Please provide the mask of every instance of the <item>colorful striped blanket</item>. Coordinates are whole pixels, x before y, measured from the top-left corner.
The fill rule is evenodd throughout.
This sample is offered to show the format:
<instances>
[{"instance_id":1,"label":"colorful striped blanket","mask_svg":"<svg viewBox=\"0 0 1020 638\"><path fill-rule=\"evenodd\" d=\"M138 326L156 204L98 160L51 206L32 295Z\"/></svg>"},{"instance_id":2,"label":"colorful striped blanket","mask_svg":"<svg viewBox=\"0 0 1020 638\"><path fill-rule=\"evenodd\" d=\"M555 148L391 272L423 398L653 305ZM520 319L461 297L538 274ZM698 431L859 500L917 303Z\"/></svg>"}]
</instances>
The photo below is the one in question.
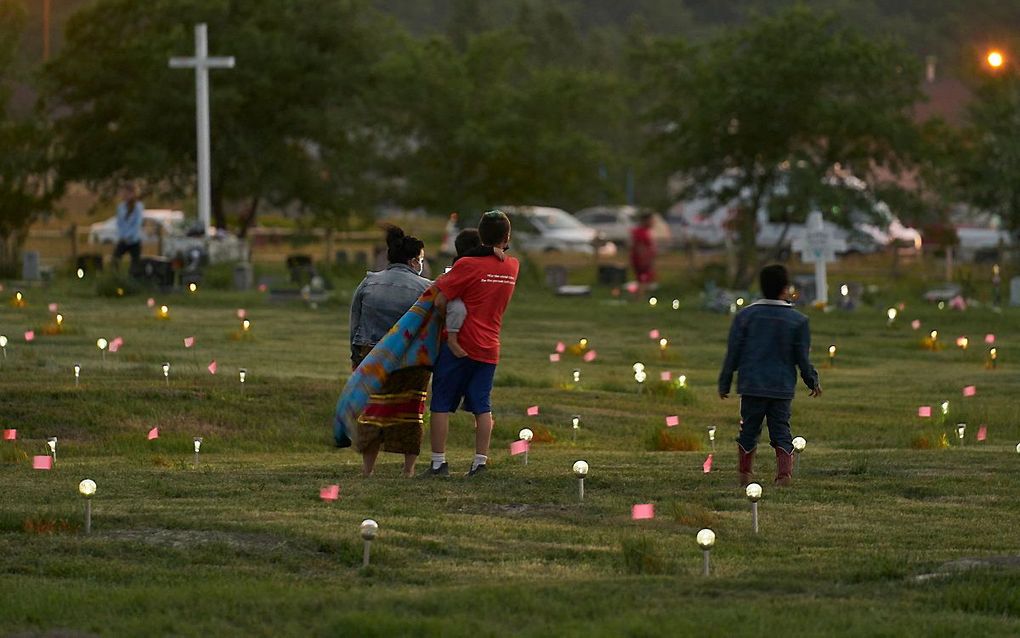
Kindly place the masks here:
<instances>
[{"instance_id":1,"label":"colorful striped blanket","mask_svg":"<svg viewBox=\"0 0 1020 638\"><path fill-rule=\"evenodd\" d=\"M357 420L368 404L371 394L378 393L392 373L400 369L415 366L432 366L438 354L442 321L434 307L437 290L434 286L427 289L363 360L346 383L339 397L336 407L333 428L337 447L350 447L357 435Z\"/></svg>"}]
</instances>

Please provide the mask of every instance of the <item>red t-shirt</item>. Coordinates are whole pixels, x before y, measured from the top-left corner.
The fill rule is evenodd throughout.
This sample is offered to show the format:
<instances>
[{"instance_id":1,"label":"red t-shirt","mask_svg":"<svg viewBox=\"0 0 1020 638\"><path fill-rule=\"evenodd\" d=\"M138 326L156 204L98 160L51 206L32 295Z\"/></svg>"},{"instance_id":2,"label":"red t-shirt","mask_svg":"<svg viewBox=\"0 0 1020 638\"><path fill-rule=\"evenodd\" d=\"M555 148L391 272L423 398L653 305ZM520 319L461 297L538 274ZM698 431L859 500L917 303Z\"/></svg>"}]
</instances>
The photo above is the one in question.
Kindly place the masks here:
<instances>
[{"instance_id":1,"label":"red t-shirt","mask_svg":"<svg viewBox=\"0 0 1020 638\"><path fill-rule=\"evenodd\" d=\"M467 316L458 335L459 343L471 359L487 363L498 364L500 347L499 337L503 315L513 294L519 269L519 261L509 256L504 262L493 256L481 257L466 257L458 259L452 270L436 280L436 285L447 299L461 299L466 306Z\"/></svg>"}]
</instances>

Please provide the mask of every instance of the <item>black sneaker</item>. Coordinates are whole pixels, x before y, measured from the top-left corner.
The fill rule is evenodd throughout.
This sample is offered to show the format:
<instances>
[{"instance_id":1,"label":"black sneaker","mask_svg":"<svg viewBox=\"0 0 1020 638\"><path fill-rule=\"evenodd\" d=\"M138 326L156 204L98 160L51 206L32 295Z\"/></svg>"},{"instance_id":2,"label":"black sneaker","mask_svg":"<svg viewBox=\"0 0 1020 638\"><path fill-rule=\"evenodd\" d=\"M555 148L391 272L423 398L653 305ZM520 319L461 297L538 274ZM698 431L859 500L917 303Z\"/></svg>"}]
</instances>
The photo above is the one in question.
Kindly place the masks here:
<instances>
[{"instance_id":1,"label":"black sneaker","mask_svg":"<svg viewBox=\"0 0 1020 638\"><path fill-rule=\"evenodd\" d=\"M424 472L420 475L422 478L439 477L450 477L448 463L444 462L439 468L433 468L430 462L429 469Z\"/></svg>"},{"instance_id":2,"label":"black sneaker","mask_svg":"<svg viewBox=\"0 0 1020 638\"><path fill-rule=\"evenodd\" d=\"M467 474L468 477L472 477L482 475L486 473L486 464L481 464L470 470Z\"/></svg>"}]
</instances>

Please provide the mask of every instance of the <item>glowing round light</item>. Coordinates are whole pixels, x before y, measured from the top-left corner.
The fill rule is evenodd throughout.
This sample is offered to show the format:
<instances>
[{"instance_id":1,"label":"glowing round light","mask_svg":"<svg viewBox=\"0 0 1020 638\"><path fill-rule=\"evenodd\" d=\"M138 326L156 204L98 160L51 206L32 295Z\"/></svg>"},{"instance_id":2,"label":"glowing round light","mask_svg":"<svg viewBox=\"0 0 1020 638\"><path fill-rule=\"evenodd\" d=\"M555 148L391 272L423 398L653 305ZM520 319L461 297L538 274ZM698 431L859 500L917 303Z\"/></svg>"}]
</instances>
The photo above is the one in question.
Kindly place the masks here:
<instances>
[{"instance_id":1,"label":"glowing round light","mask_svg":"<svg viewBox=\"0 0 1020 638\"><path fill-rule=\"evenodd\" d=\"M203 441L203 437L194 437L193 442L194 447L194 451L197 455L200 451L201 445Z\"/></svg>"},{"instance_id":2,"label":"glowing round light","mask_svg":"<svg viewBox=\"0 0 1020 638\"><path fill-rule=\"evenodd\" d=\"M585 478L589 470L589 466L587 462L583 460L578 460L573 464L572 469L575 476L580 479Z\"/></svg>"},{"instance_id":3,"label":"glowing round light","mask_svg":"<svg viewBox=\"0 0 1020 638\"><path fill-rule=\"evenodd\" d=\"M889 321L893 321L896 317L898 313L897 309L892 307L890 307L887 311L887 316L889 320Z\"/></svg>"},{"instance_id":4,"label":"glowing round light","mask_svg":"<svg viewBox=\"0 0 1020 638\"><path fill-rule=\"evenodd\" d=\"M579 345L582 349L587 348L588 342L589 344L588 339L582 337L579 341Z\"/></svg>"},{"instance_id":5,"label":"glowing round light","mask_svg":"<svg viewBox=\"0 0 1020 638\"><path fill-rule=\"evenodd\" d=\"M709 426L708 429L708 434L710 441L714 441L716 432L716 426Z\"/></svg>"},{"instance_id":6,"label":"glowing round light","mask_svg":"<svg viewBox=\"0 0 1020 638\"><path fill-rule=\"evenodd\" d=\"M63 321L64 318L62 314L58 313L55 318L56 323L58 327L62 325Z\"/></svg>"},{"instance_id":7,"label":"glowing round light","mask_svg":"<svg viewBox=\"0 0 1020 638\"><path fill-rule=\"evenodd\" d=\"M169 309L167 305L161 305L160 308L160 315L164 317L168 317Z\"/></svg>"},{"instance_id":8,"label":"glowing round light","mask_svg":"<svg viewBox=\"0 0 1020 638\"><path fill-rule=\"evenodd\" d=\"M79 279L83 279L85 274L84 270L82 268L78 268L76 272L77 278Z\"/></svg>"},{"instance_id":9,"label":"glowing round light","mask_svg":"<svg viewBox=\"0 0 1020 638\"><path fill-rule=\"evenodd\" d=\"M162 365L162 371L165 377L168 377L170 366L169 362L164 362Z\"/></svg>"},{"instance_id":10,"label":"glowing round light","mask_svg":"<svg viewBox=\"0 0 1020 638\"><path fill-rule=\"evenodd\" d=\"M989 355L992 360L995 360L997 357L997 349L996 347L992 347L989 351ZM4 343L6 341L5 337L4 339ZM5 345L1 343L0 343L0 345Z\"/></svg>"},{"instance_id":11,"label":"glowing round light","mask_svg":"<svg viewBox=\"0 0 1020 638\"><path fill-rule=\"evenodd\" d=\"M762 496L762 488L760 484L756 483L750 483L746 488L745 492L748 499L752 502L757 502Z\"/></svg>"},{"instance_id":12,"label":"glowing round light","mask_svg":"<svg viewBox=\"0 0 1020 638\"><path fill-rule=\"evenodd\" d=\"M655 307L657 305L658 301L656 297L651 297L648 302L651 307Z\"/></svg>"},{"instance_id":13,"label":"glowing round light","mask_svg":"<svg viewBox=\"0 0 1020 638\"><path fill-rule=\"evenodd\" d=\"M682 387L686 387L687 383L687 379L686 375L682 374L678 377L677 381L679 386Z\"/></svg>"},{"instance_id":14,"label":"glowing round light","mask_svg":"<svg viewBox=\"0 0 1020 638\"><path fill-rule=\"evenodd\" d=\"M95 493L97 487L95 481L89 479L85 479L80 482L78 487L79 493L83 496L87 498L92 497Z\"/></svg>"},{"instance_id":15,"label":"glowing round light","mask_svg":"<svg viewBox=\"0 0 1020 638\"><path fill-rule=\"evenodd\" d=\"M529 428L522 428L519 433L519 440L530 441L533 439L534 435L533 431Z\"/></svg>"},{"instance_id":16,"label":"glowing round light","mask_svg":"<svg viewBox=\"0 0 1020 638\"><path fill-rule=\"evenodd\" d=\"M938 309L940 310L944 310L946 305L944 301L939 301L937 305Z\"/></svg>"},{"instance_id":17,"label":"glowing round light","mask_svg":"<svg viewBox=\"0 0 1020 638\"><path fill-rule=\"evenodd\" d=\"M580 379L581 373L579 369L574 369L572 375L573 373L573 379L574 383L579 383Z\"/></svg>"},{"instance_id":18,"label":"glowing round light","mask_svg":"<svg viewBox=\"0 0 1020 638\"><path fill-rule=\"evenodd\" d=\"M239 370L239 375L240 383L245 383L247 373L246 369L243 368Z\"/></svg>"},{"instance_id":19,"label":"glowing round light","mask_svg":"<svg viewBox=\"0 0 1020 638\"><path fill-rule=\"evenodd\" d=\"M737 307L742 307L745 303L745 301L743 297L738 297L735 302Z\"/></svg>"},{"instance_id":20,"label":"glowing round light","mask_svg":"<svg viewBox=\"0 0 1020 638\"><path fill-rule=\"evenodd\" d=\"M836 352L836 347L834 344L829 346L828 351L829 356L831 357L835 356Z\"/></svg>"},{"instance_id":21,"label":"glowing round light","mask_svg":"<svg viewBox=\"0 0 1020 638\"><path fill-rule=\"evenodd\" d=\"M5 348L8 342L8 338L4 335L0 335L0 348Z\"/></svg>"},{"instance_id":22,"label":"glowing round light","mask_svg":"<svg viewBox=\"0 0 1020 638\"><path fill-rule=\"evenodd\" d=\"M633 369L635 373L645 370L645 368L644 364L640 362L637 362L633 364L632 369Z\"/></svg>"},{"instance_id":23,"label":"glowing round light","mask_svg":"<svg viewBox=\"0 0 1020 638\"><path fill-rule=\"evenodd\" d=\"M190 283L188 286L189 291L193 293L197 292L198 287L196 283Z\"/></svg>"},{"instance_id":24,"label":"glowing round light","mask_svg":"<svg viewBox=\"0 0 1020 638\"><path fill-rule=\"evenodd\" d=\"M660 349L666 349L668 345L668 340L665 338L659 339L659 343Z\"/></svg>"},{"instance_id":25,"label":"glowing round light","mask_svg":"<svg viewBox=\"0 0 1020 638\"><path fill-rule=\"evenodd\" d=\"M101 350L106 350L109 344L105 338L99 338L96 342L97 348Z\"/></svg>"},{"instance_id":26,"label":"glowing round light","mask_svg":"<svg viewBox=\"0 0 1020 638\"><path fill-rule=\"evenodd\" d=\"M672 307L674 310L678 310L680 306L680 302L677 298L672 301Z\"/></svg>"},{"instance_id":27,"label":"glowing round light","mask_svg":"<svg viewBox=\"0 0 1020 638\"><path fill-rule=\"evenodd\" d=\"M80 364L76 363L73 366L73 371L76 378L78 378L80 375L81 368Z\"/></svg>"},{"instance_id":28,"label":"glowing round light","mask_svg":"<svg viewBox=\"0 0 1020 638\"><path fill-rule=\"evenodd\" d=\"M988 65L994 69L998 69L1002 67L1005 61L1004 55L999 50L992 50L987 54L986 59Z\"/></svg>"},{"instance_id":29,"label":"glowing round light","mask_svg":"<svg viewBox=\"0 0 1020 638\"><path fill-rule=\"evenodd\" d=\"M840 288L840 292L841 296L845 297L848 296L849 292L849 288L846 284L842 284Z\"/></svg>"},{"instance_id":30,"label":"glowing round light","mask_svg":"<svg viewBox=\"0 0 1020 638\"><path fill-rule=\"evenodd\" d=\"M929 335L931 340L933 341L937 340L938 332L937 330L932 330Z\"/></svg>"},{"instance_id":31,"label":"glowing round light","mask_svg":"<svg viewBox=\"0 0 1020 638\"><path fill-rule=\"evenodd\" d=\"M1020 453L1020 443L1018 443L1016 447L1016 451L1019 455Z\"/></svg>"},{"instance_id":32,"label":"glowing round light","mask_svg":"<svg viewBox=\"0 0 1020 638\"><path fill-rule=\"evenodd\" d=\"M242 323L242 328L245 332L246 331L250 330L251 325L251 321L247 319L244 319Z\"/></svg>"},{"instance_id":33,"label":"glowing round light","mask_svg":"<svg viewBox=\"0 0 1020 638\"><path fill-rule=\"evenodd\" d=\"M706 550L710 549L714 546L716 538L715 533L710 529L706 528L699 531L696 537L697 543L701 549Z\"/></svg>"},{"instance_id":34,"label":"glowing round light","mask_svg":"<svg viewBox=\"0 0 1020 638\"><path fill-rule=\"evenodd\" d=\"M15 297L17 302L19 302L19 303L23 301L23 296L22 292L18 291L17 290Z\"/></svg>"},{"instance_id":35,"label":"glowing round light","mask_svg":"<svg viewBox=\"0 0 1020 638\"><path fill-rule=\"evenodd\" d=\"M369 541L374 540L378 533L379 526L377 522L371 519L365 519L360 526L360 534L364 541Z\"/></svg>"},{"instance_id":36,"label":"glowing round light","mask_svg":"<svg viewBox=\"0 0 1020 638\"><path fill-rule=\"evenodd\" d=\"M942 402L940 407L943 415L944 415L948 414L949 410L950 404L948 400Z\"/></svg>"},{"instance_id":37,"label":"glowing round light","mask_svg":"<svg viewBox=\"0 0 1020 638\"><path fill-rule=\"evenodd\" d=\"M579 429L580 417L576 415L572 417L572 428L574 429Z\"/></svg>"},{"instance_id":38,"label":"glowing round light","mask_svg":"<svg viewBox=\"0 0 1020 638\"><path fill-rule=\"evenodd\" d=\"M969 344L969 340L966 336L957 337L956 344L960 349L966 350Z\"/></svg>"},{"instance_id":39,"label":"glowing round light","mask_svg":"<svg viewBox=\"0 0 1020 638\"><path fill-rule=\"evenodd\" d=\"M965 434L966 427L966 423L957 423L956 428L958 437L962 440L964 438Z\"/></svg>"},{"instance_id":40,"label":"glowing round light","mask_svg":"<svg viewBox=\"0 0 1020 638\"><path fill-rule=\"evenodd\" d=\"M793 439L792 443L795 451L797 452L801 452L805 449L806 445L806 441L804 437L797 436Z\"/></svg>"},{"instance_id":41,"label":"glowing round light","mask_svg":"<svg viewBox=\"0 0 1020 638\"><path fill-rule=\"evenodd\" d=\"M639 383L643 383L647 378L647 374L644 370L640 370L634 373L635 380Z\"/></svg>"}]
</instances>

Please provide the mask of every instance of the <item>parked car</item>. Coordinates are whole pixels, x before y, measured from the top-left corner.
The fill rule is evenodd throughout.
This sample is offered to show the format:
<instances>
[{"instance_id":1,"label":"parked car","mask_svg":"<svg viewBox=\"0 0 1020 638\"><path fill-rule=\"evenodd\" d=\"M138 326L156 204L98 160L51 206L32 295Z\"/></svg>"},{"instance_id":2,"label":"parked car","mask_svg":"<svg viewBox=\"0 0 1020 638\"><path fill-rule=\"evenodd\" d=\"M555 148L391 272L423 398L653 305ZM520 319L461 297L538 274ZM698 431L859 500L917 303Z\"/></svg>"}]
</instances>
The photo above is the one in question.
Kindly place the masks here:
<instances>
[{"instance_id":1,"label":"parked car","mask_svg":"<svg viewBox=\"0 0 1020 638\"><path fill-rule=\"evenodd\" d=\"M511 245L521 250L531 252L577 252L593 254L597 244L601 244L600 254L615 253L615 244L605 242L596 230L587 226L562 209L542 206L499 206L498 209L503 211L509 216L512 227Z\"/></svg>"},{"instance_id":2,"label":"parked car","mask_svg":"<svg viewBox=\"0 0 1020 638\"><path fill-rule=\"evenodd\" d=\"M171 233L174 227L183 223L184 219L184 213L178 210L160 209L147 209L143 211L142 232L142 242L147 243L157 241L160 234L167 235ZM90 225L89 238L90 243L99 244L109 244L117 242L116 215L103 221Z\"/></svg>"},{"instance_id":3,"label":"parked car","mask_svg":"<svg viewBox=\"0 0 1020 638\"><path fill-rule=\"evenodd\" d=\"M673 245L673 234L670 227L658 213L648 208L641 208L629 205L620 206L598 206L586 208L576 213L575 217L581 222L597 231L607 240L612 241L619 245L629 245L632 230L639 222L640 216L645 213L653 214L652 236L660 247L667 248Z\"/></svg>"}]
</instances>

